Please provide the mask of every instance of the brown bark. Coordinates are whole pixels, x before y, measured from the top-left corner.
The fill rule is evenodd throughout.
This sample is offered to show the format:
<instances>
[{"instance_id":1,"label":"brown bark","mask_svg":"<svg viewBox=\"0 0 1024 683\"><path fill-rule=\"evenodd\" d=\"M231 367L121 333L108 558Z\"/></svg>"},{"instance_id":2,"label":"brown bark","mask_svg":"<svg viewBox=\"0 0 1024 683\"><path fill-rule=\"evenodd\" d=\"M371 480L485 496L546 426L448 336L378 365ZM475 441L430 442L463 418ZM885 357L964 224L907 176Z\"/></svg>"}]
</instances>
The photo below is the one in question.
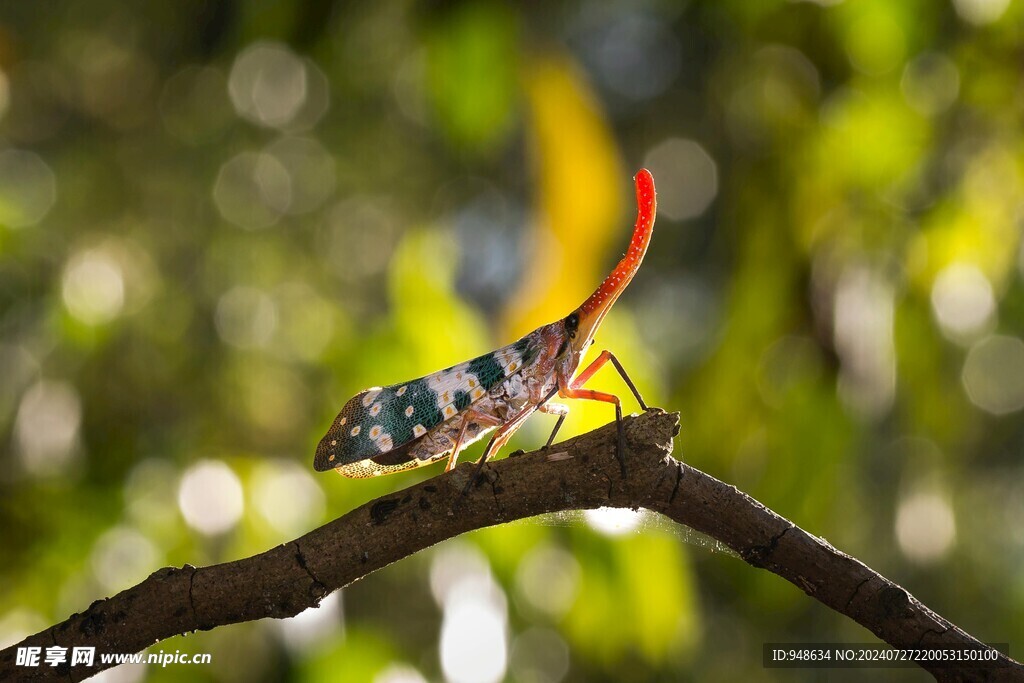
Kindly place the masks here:
<instances>
[{"instance_id":1,"label":"brown bark","mask_svg":"<svg viewBox=\"0 0 1024 683\"><path fill-rule=\"evenodd\" d=\"M770 510L737 489L672 458L672 440L678 431L678 415L655 411L626 419L628 477L622 480L615 454L615 425L610 425L544 450L487 464L467 498L460 494L476 467L468 462L448 473L370 502L296 540L248 558L214 566L159 569L146 580L0 652L0 680L79 680L97 672L99 667L69 666L25 668L15 665L16 648L26 646L95 646L97 652L136 652L173 635L266 617L285 618L318 604L326 595L408 555L468 531L549 512L611 506L649 509L722 541L751 565L777 574L815 599L859 623L893 646L983 644L925 606L901 587ZM978 668L925 667L939 680L1023 680L1024 667L1001 654L996 667Z\"/></svg>"}]
</instances>

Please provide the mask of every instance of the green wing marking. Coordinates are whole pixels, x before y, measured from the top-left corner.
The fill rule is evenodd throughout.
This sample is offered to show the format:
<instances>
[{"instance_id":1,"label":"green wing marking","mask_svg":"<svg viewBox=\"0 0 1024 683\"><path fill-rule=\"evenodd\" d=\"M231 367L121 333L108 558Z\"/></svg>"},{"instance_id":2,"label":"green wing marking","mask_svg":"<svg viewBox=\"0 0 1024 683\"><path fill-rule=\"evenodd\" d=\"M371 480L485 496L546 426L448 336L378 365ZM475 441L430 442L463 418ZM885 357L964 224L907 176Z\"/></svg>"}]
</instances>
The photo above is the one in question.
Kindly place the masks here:
<instances>
[{"instance_id":1,"label":"green wing marking","mask_svg":"<svg viewBox=\"0 0 1024 683\"><path fill-rule=\"evenodd\" d=\"M422 461L406 456L408 449L426 433L456 416L477 401L485 397L490 389L534 360L537 354L528 336L514 343L471 360L412 381L368 389L353 397L342 409L317 448L314 466L319 472L335 468L347 476L363 477L396 472L426 464L433 460Z\"/></svg>"}]
</instances>

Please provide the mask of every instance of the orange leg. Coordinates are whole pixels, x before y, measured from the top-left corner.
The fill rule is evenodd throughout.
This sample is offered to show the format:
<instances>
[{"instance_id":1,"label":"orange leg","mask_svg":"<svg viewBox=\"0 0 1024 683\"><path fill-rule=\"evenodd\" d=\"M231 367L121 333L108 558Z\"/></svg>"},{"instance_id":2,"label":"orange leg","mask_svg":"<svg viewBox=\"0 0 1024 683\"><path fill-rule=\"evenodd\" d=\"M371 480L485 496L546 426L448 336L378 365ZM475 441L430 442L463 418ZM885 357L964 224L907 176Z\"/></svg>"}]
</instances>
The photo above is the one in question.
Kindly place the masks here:
<instances>
[{"instance_id":1,"label":"orange leg","mask_svg":"<svg viewBox=\"0 0 1024 683\"><path fill-rule=\"evenodd\" d=\"M609 351L605 350L586 368L570 382L568 387L560 387L559 395L566 398L574 398L611 403L615 405L618 436L617 453L623 478L627 476L624 454L625 448L624 430L622 420L621 400L616 396L611 394L581 388L601 368L610 360L637 400L641 408L646 411L648 407L633 383L616 357Z\"/></svg>"},{"instance_id":2,"label":"orange leg","mask_svg":"<svg viewBox=\"0 0 1024 683\"><path fill-rule=\"evenodd\" d=\"M455 467L459 453L463 447L462 445L468 425L473 422L485 427L497 427L501 425L500 420L488 414L479 412L473 409L467 410L453 448L450 453L445 472L449 472Z\"/></svg>"},{"instance_id":3,"label":"orange leg","mask_svg":"<svg viewBox=\"0 0 1024 683\"><path fill-rule=\"evenodd\" d=\"M624 455L625 449L625 442L620 399L614 395L589 389L574 388L570 386L561 390L560 395L566 398L572 398L612 403L615 407L618 436L617 451L622 477L626 479L627 473Z\"/></svg>"},{"instance_id":4,"label":"orange leg","mask_svg":"<svg viewBox=\"0 0 1024 683\"><path fill-rule=\"evenodd\" d=\"M646 411L648 407L633 383L616 357L609 350L605 350L569 384L572 389L576 389L581 387L600 369L609 361L611 362L632 392L641 408Z\"/></svg>"}]
</instances>

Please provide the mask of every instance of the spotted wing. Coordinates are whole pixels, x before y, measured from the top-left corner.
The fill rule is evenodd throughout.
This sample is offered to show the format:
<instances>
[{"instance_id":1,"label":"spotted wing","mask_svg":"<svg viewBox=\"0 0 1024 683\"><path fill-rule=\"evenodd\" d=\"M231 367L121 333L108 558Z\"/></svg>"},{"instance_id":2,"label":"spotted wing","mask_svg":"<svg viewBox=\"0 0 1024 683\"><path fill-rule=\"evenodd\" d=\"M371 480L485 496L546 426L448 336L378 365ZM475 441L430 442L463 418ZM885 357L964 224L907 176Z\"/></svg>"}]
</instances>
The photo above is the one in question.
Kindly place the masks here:
<instances>
[{"instance_id":1,"label":"spotted wing","mask_svg":"<svg viewBox=\"0 0 1024 683\"><path fill-rule=\"evenodd\" d=\"M351 399L343 408L317 448L314 467L318 472L334 468L346 476L363 477L394 473L432 462L444 454L440 452L435 459L421 460L407 455L409 448L432 429L454 417L487 394L491 388L519 370L537 355L528 336L512 344L474 359L409 382L367 389Z\"/></svg>"}]
</instances>

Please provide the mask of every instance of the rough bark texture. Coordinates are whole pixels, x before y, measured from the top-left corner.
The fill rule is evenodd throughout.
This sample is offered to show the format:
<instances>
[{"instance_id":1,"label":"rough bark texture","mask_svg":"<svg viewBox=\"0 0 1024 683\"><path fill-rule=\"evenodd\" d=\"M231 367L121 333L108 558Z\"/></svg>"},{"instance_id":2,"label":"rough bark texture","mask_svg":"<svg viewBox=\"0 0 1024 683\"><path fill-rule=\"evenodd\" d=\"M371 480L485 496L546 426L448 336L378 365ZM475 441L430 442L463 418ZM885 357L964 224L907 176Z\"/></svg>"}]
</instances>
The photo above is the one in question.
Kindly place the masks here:
<instances>
[{"instance_id":1,"label":"rough bark texture","mask_svg":"<svg viewBox=\"0 0 1024 683\"><path fill-rule=\"evenodd\" d=\"M628 478L622 480L615 454L615 425L609 425L548 449L487 464L467 498L460 494L476 466L467 462L450 472L366 504L296 540L248 558L214 566L161 569L138 584L0 652L0 680L79 680L97 672L100 667L17 667L16 648L27 646L95 646L98 652L136 652L173 635L266 617L285 618L317 604L327 595L401 558L468 531L549 512L606 506L646 508L709 535L733 548L747 563L779 575L815 599L858 622L892 646L983 644L925 606L901 587L770 510L737 489L672 458L672 440L678 431L678 415L655 410L626 420ZM953 668L924 665L940 681L1024 680L1024 666L1002 655L992 668Z\"/></svg>"}]
</instances>

